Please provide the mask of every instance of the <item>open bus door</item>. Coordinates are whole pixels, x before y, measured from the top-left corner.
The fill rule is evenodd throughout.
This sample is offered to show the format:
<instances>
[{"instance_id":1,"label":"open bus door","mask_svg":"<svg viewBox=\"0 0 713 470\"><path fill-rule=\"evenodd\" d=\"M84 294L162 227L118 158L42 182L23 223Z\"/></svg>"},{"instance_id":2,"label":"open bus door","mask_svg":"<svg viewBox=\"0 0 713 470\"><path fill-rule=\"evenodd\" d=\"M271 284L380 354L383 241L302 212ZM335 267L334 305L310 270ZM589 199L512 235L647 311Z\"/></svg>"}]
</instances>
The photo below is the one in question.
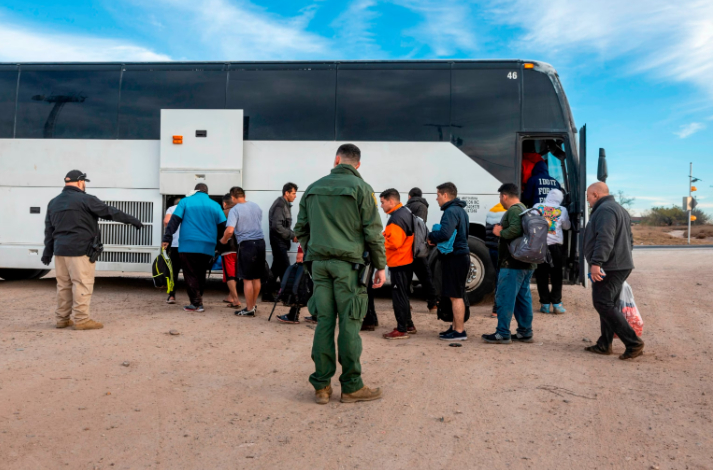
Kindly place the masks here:
<instances>
[{"instance_id":1,"label":"open bus door","mask_svg":"<svg viewBox=\"0 0 713 470\"><path fill-rule=\"evenodd\" d=\"M586 124L580 129L579 136L579 151L578 174L577 197L576 210L579 214L576 227L577 234L579 283L583 286L587 288L587 276L588 268L584 253L584 244L585 228L588 221L588 215L586 195L587 186L586 177L587 172L586 157Z\"/></svg>"}]
</instances>

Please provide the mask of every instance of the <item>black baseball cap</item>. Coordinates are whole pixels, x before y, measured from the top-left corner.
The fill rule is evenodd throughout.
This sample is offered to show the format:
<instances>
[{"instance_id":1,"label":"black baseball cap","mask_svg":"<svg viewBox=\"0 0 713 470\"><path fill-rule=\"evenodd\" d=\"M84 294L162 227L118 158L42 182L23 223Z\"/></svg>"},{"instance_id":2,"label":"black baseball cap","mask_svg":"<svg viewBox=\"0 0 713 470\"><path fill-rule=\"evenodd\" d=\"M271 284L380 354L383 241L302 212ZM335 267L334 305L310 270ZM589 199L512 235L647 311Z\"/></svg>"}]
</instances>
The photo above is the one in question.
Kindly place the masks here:
<instances>
[{"instance_id":1,"label":"black baseball cap","mask_svg":"<svg viewBox=\"0 0 713 470\"><path fill-rule=\"evenodd\" d=\"M82 181L91 182L89 181L91 180L87 179L87 175L79 170L72 170L67 173L67 174L64 179L65 183L71 182L75 182Z\"/></svg>"}]
</instances>

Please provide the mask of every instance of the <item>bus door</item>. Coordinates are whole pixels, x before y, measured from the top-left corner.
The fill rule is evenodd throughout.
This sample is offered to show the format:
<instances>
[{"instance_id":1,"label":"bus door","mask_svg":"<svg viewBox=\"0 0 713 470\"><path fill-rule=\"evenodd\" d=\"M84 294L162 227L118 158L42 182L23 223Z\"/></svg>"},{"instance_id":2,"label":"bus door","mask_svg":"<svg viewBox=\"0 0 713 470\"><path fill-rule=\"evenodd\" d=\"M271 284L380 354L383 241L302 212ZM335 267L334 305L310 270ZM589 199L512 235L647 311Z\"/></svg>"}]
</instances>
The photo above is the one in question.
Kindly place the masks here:
<instances>
[{"instance_id":1,"label":"bus door","mask_svg":"<svg viewBox=\"0 0 713 470\"><path fill-rule=\"evenodd\" d=\"M196 184L203 183L207 185L211 195L221 195L231 186L242 186L243 160L243 110L218 110L188 109L177 110L161 109L160 149L160 194L165 195L186 194L193 190Z\"/></svg>"},{"instance_id":2,"label":"bus door","mask_svg":"<svg viewBox=\"0 0 713 470\"><path fill-rule=\"evenodd\" d=\"M564 279L573 284L582 281L582 269L581 242L584 233L580 228L582 216L581 192L580 187L580 168L577 162L577 153L572 144L570 138L567 134L529 133L525 135L520 135L519 144L519 155L524 159L524 152L533 152L539 155L546 162L548 171L550 177L556 179L564 190L564 199L561 205L567 208L572 224L572 228L564 233L563 245L566 255L564 263ZM524 175L525 168L521 160L521 175Z\"/></svg>"},{"instance_id":3,"label":"bus door","mask_svg":"<svg viewBox=\"0 0 713 470\"><path fill-rule=\"evenodd\" d=\"M572 168L577 175L576 182L575 198L573 202L573 208L577 215L577 219L573 221L573 228L576 222L578 253L576 253L577 269L570 273L571 278L574 274L578 275L578 281L582 286L587 287L587 275L588 269L584 253L584 235L589 213L587 209L586 190L587 190L586 177L586 124L581 127L579 134L579 152L578 159L574 160Z\"/></svg>"}]
</instances>

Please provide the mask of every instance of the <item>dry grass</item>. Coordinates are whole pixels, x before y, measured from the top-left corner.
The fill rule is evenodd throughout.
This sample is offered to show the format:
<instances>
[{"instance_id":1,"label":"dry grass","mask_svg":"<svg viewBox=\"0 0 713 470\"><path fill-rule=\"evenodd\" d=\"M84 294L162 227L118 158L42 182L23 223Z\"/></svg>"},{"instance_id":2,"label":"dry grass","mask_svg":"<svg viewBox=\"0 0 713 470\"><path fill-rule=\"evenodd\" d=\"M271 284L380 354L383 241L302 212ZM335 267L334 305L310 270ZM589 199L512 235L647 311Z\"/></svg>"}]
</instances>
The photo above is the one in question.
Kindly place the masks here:
<instances>
[{"instance_id":1,"label":"dry grass","mask_svg":"<svg viewBox=\"0 0 713 470\"><path fill-rule=\"evenodd\" d=\"M635 245L683 245L687 244L687 227L683 226L679 227L657 227L651 226L637 225L632 227ZM712 244L713 242L709 237L713 237L713 226L706 225L692 228L692 234L691 245ZM680 237L674 237L668 233L678 231L684 234Z\"/></svg>"}]
</instances>

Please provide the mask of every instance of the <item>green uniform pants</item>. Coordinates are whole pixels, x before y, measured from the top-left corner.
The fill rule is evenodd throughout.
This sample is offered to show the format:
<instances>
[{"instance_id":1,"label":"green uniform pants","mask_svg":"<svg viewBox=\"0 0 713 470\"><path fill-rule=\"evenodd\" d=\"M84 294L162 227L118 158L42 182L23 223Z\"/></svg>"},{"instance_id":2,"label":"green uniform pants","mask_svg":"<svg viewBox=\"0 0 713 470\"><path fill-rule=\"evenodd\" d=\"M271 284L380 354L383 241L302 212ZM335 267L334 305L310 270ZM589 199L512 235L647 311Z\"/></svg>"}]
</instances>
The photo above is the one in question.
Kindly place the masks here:
<instances>
[{"instance_id":1,"label":"green uniform pants","mask_svg":"<svg viewBox=\"0 0 713 470\"><path fill-rule=\"evenodd\" d=\"M313 342L312 355L316 370L310 377L310 383L318 390L329 386L336 371L336 360L334 335L337 318L339 323L338 346L338 360L342 367L342 373L339 378L342 393L352 393L362 388L360 356L362 351L360 332L363 319L366 314L368 298L365 287L358 283L358 271L353 269L353 264L338 260L314 261L312 265L312 274L314 285L314 292L309 302L309 311L318 318Z\"/></svg>"}]
</instances>

